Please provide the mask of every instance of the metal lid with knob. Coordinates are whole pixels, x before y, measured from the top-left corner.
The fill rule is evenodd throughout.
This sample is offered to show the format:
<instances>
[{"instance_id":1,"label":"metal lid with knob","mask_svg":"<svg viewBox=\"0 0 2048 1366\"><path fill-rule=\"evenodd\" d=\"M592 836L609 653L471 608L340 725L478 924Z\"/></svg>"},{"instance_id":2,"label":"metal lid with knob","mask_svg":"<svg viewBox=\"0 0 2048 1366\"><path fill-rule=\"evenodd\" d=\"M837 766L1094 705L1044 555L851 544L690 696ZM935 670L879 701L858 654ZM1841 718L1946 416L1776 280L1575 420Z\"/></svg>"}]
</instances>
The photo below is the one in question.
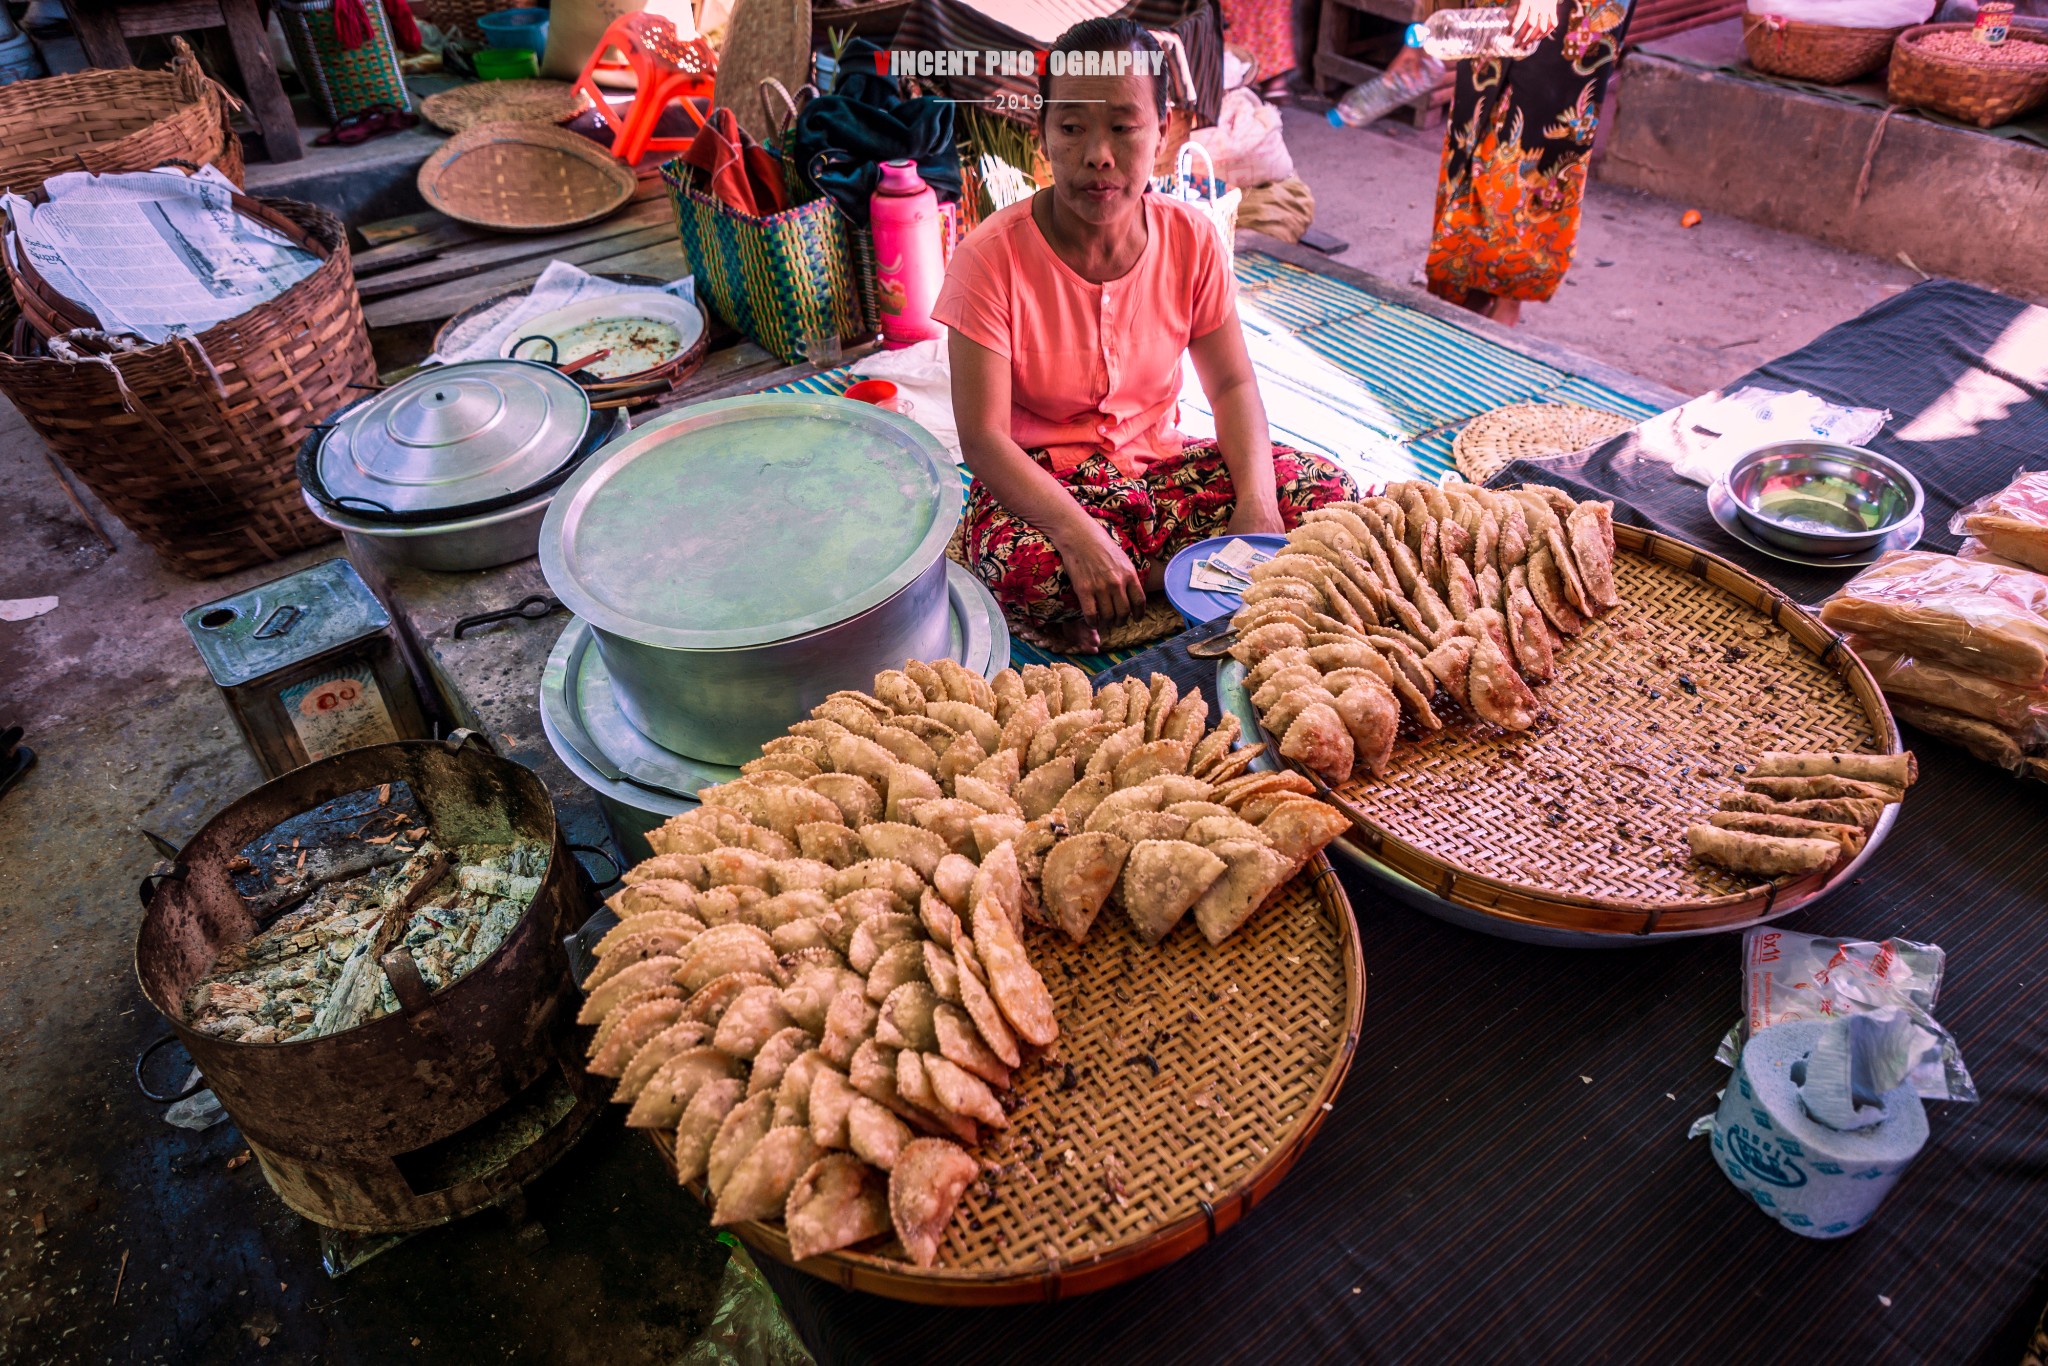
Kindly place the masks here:
<instances>
[{"instance_id":1,"label":"metal lid with knob","mask_svg":"<svg viewBox=\"0 0 2048 1366\"><path fill-rule=\"evenodd\" d=\"M534 362L491 359L430 367L340 413L319 445L315 466L320 494L332 504L364 516L434 513L500 502L543 484L577 456L590 429L591 402L580 385L554 368Z\"/></svg>"}]
</instances>

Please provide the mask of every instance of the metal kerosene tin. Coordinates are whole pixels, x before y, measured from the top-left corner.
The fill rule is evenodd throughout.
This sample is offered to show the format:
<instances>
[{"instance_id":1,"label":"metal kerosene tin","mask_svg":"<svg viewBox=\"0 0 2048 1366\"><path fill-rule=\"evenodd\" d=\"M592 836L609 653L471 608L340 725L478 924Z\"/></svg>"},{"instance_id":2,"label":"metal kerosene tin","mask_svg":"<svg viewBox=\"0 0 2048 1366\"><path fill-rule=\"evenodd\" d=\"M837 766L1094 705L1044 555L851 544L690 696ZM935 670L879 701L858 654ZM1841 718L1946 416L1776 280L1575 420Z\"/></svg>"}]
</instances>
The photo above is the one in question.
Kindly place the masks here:
<instances>
[{"instance_id":1,"label":"metal kerosene tin","mask_svg":"<svg viewBox=\"0 0 2048 1366\"><path fill-rule=\"evenodd\" d=\"M307 763L364 745L431 737L410 678L399 655L389 614L347 560L338 558L187 611L182 620L266 777L275 777Z\"/></svg>"}]
</instances>

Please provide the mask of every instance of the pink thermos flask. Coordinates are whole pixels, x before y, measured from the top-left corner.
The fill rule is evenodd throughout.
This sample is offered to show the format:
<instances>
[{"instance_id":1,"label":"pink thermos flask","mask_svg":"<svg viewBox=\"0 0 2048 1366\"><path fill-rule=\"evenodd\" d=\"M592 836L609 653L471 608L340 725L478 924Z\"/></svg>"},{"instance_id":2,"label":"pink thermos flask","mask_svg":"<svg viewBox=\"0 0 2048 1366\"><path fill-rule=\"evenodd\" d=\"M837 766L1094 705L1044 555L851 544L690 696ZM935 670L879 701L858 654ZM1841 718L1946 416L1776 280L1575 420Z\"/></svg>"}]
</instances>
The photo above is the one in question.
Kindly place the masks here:
<instances>
[{"instance_id":1,"label":"pink thermos flask","mask_svg":"<svg viewBox=\"0 0 2048 1366\"><path fill-rule=\"evenodd\" d=\"M934 191L921 179L912 160L884 161L870 205L878 303L884 347L895 350L941 335L942 330L930 316L944 273L938 205Z\"/></svg>"}]
</instances>

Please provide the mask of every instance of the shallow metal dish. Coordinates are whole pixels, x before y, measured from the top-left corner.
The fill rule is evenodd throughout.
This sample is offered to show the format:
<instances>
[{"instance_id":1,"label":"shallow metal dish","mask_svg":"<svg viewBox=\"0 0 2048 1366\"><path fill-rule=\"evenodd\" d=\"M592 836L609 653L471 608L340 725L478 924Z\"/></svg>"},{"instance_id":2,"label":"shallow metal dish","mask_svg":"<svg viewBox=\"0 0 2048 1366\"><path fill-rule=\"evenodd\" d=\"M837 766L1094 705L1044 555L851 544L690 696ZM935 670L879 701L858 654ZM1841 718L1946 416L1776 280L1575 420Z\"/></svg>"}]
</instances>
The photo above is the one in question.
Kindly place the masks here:
<instances>
[{"instance_id":1,"label":"shallow metal dish","mask_svg":"<svg viewBox=\"0 0 2048 1366\"><path fill-rule=\"evenodd\" d=\"M1813 440L1775 442L1744 454L1730 468L1726 483L1742 523L1764 540L1805 555L1843 557L1871 548L1896 528L1920 514L1925 497L1919 483L1907 469L1870 450L1841 443Z\"/></svg>"}]
</instances>

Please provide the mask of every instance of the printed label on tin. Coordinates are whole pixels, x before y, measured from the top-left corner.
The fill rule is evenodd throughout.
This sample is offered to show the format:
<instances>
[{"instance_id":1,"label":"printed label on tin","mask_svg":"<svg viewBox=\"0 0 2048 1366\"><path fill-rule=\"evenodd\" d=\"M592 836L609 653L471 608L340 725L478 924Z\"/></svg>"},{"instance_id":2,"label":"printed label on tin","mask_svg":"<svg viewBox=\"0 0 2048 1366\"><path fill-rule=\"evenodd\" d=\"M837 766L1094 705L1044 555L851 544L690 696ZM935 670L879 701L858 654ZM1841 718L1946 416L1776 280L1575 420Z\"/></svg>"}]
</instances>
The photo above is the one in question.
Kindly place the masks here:
<instances>
[{"instance_id":1,"label":"printed label on tin","mask_svg":"<svg viewBox=\"0 0 2048 1366\"><path fill-rule=\"evenodd\" d=\"M367 662L331 672L281 690L280 700L311 761L353 748L392 741L400 738Z\"/></svg>"}]
</instances>

